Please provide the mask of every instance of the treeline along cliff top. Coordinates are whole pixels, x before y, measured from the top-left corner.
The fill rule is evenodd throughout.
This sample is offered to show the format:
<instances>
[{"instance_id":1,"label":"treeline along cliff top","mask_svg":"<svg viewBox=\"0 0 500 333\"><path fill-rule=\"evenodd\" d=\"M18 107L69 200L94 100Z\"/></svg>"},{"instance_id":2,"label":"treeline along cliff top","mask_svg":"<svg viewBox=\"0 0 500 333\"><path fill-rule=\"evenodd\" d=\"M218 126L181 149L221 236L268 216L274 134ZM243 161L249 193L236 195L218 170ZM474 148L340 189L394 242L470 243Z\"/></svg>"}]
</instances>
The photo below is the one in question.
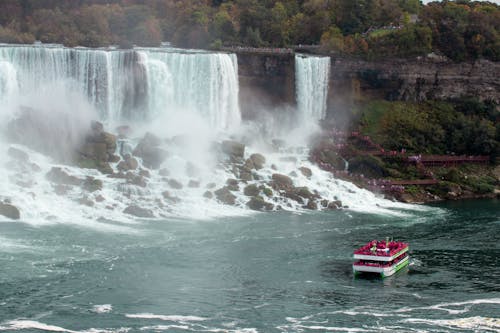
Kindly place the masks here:
<instances>
[{"instance_id":1,"label":"treeline along cliff top","mask_svg":"<svg viewBox=\"0 0 500 333\"><path fill-rule=\"evenodd\" d=\"M436 2L424 5L417 0L239 0L57 0L1 0L0 5L0 43L30 43L38 40L47 43L59 43L69 46L98 47L112 45L127 47L134 45L147 46L157 46L164 40L180 47L207 48L215 49L225 46L281 47L301 45L316 45L321 53L345 54L374 58L390 55L395 56L413 56L433 51L444 55L456 61L472 60L482 58L498 61L500 53L499 29L500 25L500 7L494 3L464 0Z\"/></svg>"}]
</instances>

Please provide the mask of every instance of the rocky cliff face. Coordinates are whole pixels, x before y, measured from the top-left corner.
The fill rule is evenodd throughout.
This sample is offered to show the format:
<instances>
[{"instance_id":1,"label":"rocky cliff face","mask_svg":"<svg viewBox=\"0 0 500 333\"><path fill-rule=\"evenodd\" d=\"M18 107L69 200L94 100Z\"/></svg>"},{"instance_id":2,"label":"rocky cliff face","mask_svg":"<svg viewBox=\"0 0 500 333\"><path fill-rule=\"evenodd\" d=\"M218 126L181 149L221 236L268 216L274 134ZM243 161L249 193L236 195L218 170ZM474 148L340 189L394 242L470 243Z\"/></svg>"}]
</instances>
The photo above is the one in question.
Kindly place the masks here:
<instances>
[{"instance_id":1,"label":"rocky cliff face","mask_svg":"<svg viewBox=\"0 0 500 333\"><path fill-rule=\"evenodd\" d=\"M241 110L244 118L250 119L255 117L259 111L263 109L268 110L276 107L290 105L295 105L295 62L294 55L289 53L279 53L237 52L238 60Z\"/></svg>"},{"instance_id":2,"label":"rocky cliff face","mask_svg":"<svg viewBox=\"0 0 500 333\"><path fill-rule=\"evenodd\" d=\"M328 112L330 116L339 110L347 108L354 102L361 99L372 98L392 100L421 101L432 99L445 99L461 97L477 97L482 100L490 99L500 103L500 63L483 60L473 62L455 63L441 57L430 55L429 56L406 59L386 59L375 61L368 61L350 58L332 58L331 74L329 87ZM252 117L260 106L295 105L295 71L294 54L245 52L238 54L242 111L245 117Z\"/></svg>"}]
</instances>

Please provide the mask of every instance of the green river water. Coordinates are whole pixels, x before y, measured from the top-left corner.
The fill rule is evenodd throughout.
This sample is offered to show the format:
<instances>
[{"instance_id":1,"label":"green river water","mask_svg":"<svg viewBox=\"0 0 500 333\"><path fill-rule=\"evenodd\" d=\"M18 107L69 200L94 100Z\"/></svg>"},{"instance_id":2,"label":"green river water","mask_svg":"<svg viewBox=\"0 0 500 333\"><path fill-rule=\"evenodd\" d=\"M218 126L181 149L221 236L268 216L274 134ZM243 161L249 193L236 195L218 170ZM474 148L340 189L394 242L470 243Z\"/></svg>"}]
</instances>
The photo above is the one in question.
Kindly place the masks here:
<instances>
[{"instance_id":1,"label":"green river water","mask_svg":"<svg viewBox=\"0 0 500 333\"><path fill-rule=\"evenodd\" d=\"M498 201L470 201L448 203L417 212L408 212L406 217L383 216L342 211L297 214L287 213L258 213L250 216L199 221L188 220L138 221L118 231L82 227L71 224L31 225L20 222L0 222L0 331L11 332L295 332L500 332L500 206ZM353 250L370 240L388 236L410 243L411 262L409 268L388 279L354 279L351 266Z\"/></svg>"}]
</instances>

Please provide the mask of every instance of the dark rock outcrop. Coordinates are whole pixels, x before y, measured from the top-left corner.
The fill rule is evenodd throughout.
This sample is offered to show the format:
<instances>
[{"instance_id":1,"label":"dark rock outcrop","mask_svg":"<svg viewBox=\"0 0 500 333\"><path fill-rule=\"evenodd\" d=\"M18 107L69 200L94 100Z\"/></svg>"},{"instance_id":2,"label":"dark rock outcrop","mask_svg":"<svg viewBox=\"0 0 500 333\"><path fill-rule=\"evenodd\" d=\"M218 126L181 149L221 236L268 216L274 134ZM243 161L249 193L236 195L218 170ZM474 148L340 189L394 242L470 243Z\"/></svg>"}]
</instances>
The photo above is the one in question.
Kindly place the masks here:
<instances>
[{"instance_id":1,"label":"dark rock outcrop","mask_svg":"<svg viewBox=\"0 0 500 333\"><path fill-rule=\"evenodd\" d=\"M0 202L0 215L1 215L10 219L17 220L21 219L20 218L20 212L18 208L13 205L9 203L4 203Z\"/></svg>"},{"instance_id":2,"label":"dark rock outcrop","mask_svg":"<svg viewBox=\"0 0 500 333\"><path fill-rule=\"evenodd\" d=\"M144 166L153 169L158 169L169 154L166 151L160 148L161 143L161 139L150 133L146 133L133 151L133 155L142 158Z\"/></svg>"},{"instance_id":3,"label":"dark rock outcrop","mask_svg":"<svg viewBox=\"0 0 500 333\"><path fill-rule=\"evenodd\" d=\"M230 189L226 186L215 191L214 193L217 199L221 202L228 205L235 205L236 201L236 197L231 193Z\"/></svg>"},{"instance_id":4,"label":"dark rock outcrop","mask_svg":"<svg viewBox=\"0 0 500 333\"><path fill-rule=\"evenodd\" d=\"M46 174L46 178L53 183L57 184L66 185L74 185L78 186L82 184L83 180L75 176L69 174L63 169L59 167L54 167Z\"/></svg>"},{"instance_id":5,"label":"dark rock outcrop","mask_svg":"<svg viewBox=\"0 0 500 333\"><path fill-rule=\"evenodd\" d=\"M154 215L152 211L148 209L143 208L136 205L130 205L123 211L126 215L127 214L142 218L154 218Z\"/></svg>"},{"instance_id":6,"label":"dark rock outcrop","mask_svg":"<svg viewBox=\"0 0 500 333\"><path fill-rule=\"evenodd\" d=\"M247 205L250 209L259 211L262 210L270 211L274 209L274 205L265 201L261 196L253 196L247 203Z\"/></svg>"},{"instance_id":7,"label":"dark rock outcrop","mask_svg":"<svg viewBox=\"0 0 500 333\"><path fill-rule=\"evenodd\" d=\"M234 141L227 140L222 142L221 148L223 152L229 156L231 162L235 162L237 163L243 161L245 149L245 145L241 143Z\"/></svg>"},{"instance_id":8,"label":"dark rock outcrop","mask_svg":"<svg viewBox=\"0 0 500 333\"><path fill-rule=\"evenodd\" d=\"M289 177L285 175L275 173L275 174L272 175L272 180L271 185L273 189L278 190L289 190L293 188L293 180Z\"/></svg>"},{"instance_id":9,"label":"dark rock outcrop","mask_svg":"<svg viewBox=\"0 0 500 333\"><path fill-rule=\"evenodd\" d=\"M252 197L257 196L260 192L260 190L258 186L254 184L253 184L246 186L244 189L244 194L247 196Z\"/></svg>"}]
</instances>

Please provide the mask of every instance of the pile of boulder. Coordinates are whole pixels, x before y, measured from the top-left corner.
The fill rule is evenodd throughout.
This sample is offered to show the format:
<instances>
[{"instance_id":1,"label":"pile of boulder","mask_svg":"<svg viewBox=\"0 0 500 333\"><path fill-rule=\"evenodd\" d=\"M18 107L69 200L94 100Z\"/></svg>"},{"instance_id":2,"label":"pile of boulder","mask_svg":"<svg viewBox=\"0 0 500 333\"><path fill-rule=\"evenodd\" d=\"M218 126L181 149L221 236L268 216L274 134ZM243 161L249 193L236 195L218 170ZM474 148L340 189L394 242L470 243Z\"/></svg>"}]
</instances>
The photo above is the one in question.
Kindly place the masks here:
<instances>
[{"instance_id":1,"label":"pile of boulder","mask_svg":"<svg viewBox=\"0 0 500 333\"><path fill-rule=\"evenodd\" d=\"M229 205L236 205L237 201L236 192L240 192L240 187L243 186L243 194L250 199L244 204L251 209L268 211L273 210L278 210L282 208L278 203L280 198L286 198L295 201L305 209L316 210L320 208L327 209L337 209L342 208L342 203L337 200L331 202L323 198L316 192L311 192L309 188L305 187L296 187L291 177L283 174L274 173L270 181L263 181L255 171L262 169L266 163L266 158L261 154L253 154L245 160L245 145L235 141L223 141L221 145L221 150L225 157L224 161L236 178L227 180L226 185L212 192L208 191L204 194L208 198L215 197L219 202ZM309 168L301 167L297 170L309 179L312 175L312 171Z\"/></svg>"}]
</instances>

